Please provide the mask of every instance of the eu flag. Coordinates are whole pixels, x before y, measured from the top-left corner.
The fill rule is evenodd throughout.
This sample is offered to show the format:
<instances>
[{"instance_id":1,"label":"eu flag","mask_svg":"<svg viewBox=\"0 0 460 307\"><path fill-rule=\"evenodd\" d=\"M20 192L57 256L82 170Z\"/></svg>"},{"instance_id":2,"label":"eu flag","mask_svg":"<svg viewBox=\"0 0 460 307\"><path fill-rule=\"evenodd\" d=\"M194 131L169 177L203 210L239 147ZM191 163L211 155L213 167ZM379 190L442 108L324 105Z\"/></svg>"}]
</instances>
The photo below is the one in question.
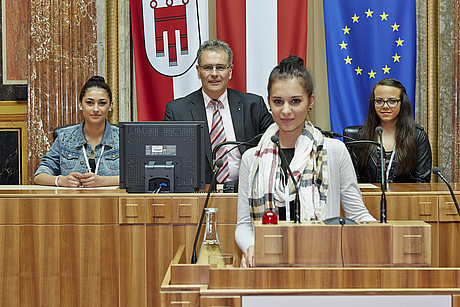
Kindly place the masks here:
<instances>
[{"instance_id":1,"label":"eu flag","mask_svg":"<svg viewBox=\"0 0 460 307\"><path fill-rule=\"evenodd\" d=\"M416 54L416 15L415 0L323 0L324 10L327 66L331 127L333 131L340 132L347 126L362 124L365 119L373 86L379 81L385 78L393 78L401 81L405 87L414 113Z\"/></svg>"}]
</instances>

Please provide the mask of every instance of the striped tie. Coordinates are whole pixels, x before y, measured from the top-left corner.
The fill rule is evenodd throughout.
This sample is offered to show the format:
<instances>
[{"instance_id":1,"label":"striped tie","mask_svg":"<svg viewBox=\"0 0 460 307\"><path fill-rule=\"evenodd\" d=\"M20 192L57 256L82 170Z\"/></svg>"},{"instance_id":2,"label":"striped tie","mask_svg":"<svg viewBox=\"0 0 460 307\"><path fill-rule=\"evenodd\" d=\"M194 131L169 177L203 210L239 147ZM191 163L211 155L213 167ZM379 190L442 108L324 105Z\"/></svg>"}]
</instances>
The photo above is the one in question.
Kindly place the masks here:
<instances>
[{"instance_id":1,"label":"striped tie","mask_svg":"<svg viewBox=\"0 0 460 307\"><path fill-rule=\"evenodd\" d=\"M213 112L213 118L210 136L211 140L211 146L213 150L219 144L226 141L226 136L224 128L223 123L222 117L218 107L220 101L213 99L211 101L214 107ZM220 159L223 161L223 165L217 174L216 178L219 183L224 183L229 176L229 171L227 153L225 146L221 146L216 153L216 160Z\"/></svg>"}]
</instances>

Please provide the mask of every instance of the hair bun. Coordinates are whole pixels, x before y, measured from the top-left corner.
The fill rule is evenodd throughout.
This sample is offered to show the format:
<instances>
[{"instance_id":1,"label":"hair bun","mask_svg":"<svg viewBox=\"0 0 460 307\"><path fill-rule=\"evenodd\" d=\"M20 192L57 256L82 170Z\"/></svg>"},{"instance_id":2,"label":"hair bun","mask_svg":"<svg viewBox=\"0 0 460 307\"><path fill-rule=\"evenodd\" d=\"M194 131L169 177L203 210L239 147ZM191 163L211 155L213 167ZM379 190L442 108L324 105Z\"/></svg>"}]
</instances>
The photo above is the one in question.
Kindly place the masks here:
<instances>
[{"instance_id":1,"label":"hair bun","mask_svg":"<svg viewBox=\"0 0 460 307\"><path fill-rule=\"evenodd\" d=\"M304 63L303 59L299 57L294 55L290 55L290 56L284 59L280 62L280 66L300 67L304 67Z\"/></svg>"},{"instance_id":2,"label":"hair bun","mask_svg":"<svg viewBox=\"0 0 460 307\"><path fill-rule=\"evenodd\" d=\"M91 77L88 81L88 82L93 81L97 81L106 83L105 82L105 81L104 77L100 76L95 76Z\"/></svg>"}]
</instances>

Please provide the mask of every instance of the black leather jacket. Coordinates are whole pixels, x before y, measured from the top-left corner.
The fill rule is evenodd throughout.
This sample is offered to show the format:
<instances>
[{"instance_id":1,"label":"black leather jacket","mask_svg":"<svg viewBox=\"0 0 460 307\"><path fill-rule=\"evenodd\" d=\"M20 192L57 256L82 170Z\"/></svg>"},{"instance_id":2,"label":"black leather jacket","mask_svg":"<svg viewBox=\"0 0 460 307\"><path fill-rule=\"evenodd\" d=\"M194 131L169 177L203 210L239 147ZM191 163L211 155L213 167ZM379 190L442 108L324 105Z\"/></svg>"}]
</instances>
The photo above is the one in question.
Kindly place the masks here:
<instances>
[{"instance_id":1,"label":"black leather jacket","mask_svg":"<svg viewBox=\"0 0 460 307\"><path fill-rule=\"evenodd\" d=\"M427 135L425 132L423 127L416 125L417 152L417 163L415 169L408 174L401 174L397 175L397 166L398 162L395 158L392 162L388 178L388 183L396 182L417 183L426 183L430 182L431 174L431 168L432 160L431 149ZM349 146L348 148L354 164L359 183L374 183L381 182L380 159L380 150L377 146L373 148L364 171L358 172L356 151L358 147L356 146ZM360 139L360 135L362 135L362 127L359 127L355 135L348 135L356 139Z\"/></svg>"}]
</instances>

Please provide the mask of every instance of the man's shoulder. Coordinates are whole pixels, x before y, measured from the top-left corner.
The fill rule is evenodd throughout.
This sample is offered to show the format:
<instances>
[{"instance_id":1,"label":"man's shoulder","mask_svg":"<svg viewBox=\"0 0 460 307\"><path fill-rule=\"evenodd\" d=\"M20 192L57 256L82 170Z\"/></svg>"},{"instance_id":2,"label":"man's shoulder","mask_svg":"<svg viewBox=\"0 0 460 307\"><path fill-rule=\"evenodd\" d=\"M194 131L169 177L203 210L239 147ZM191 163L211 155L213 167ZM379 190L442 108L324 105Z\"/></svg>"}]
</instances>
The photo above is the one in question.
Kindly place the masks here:
<instances>
[{"instance_id":1,"label":"man's shoulder","mask_svg":"<svg viewBox=\"0 0 460 307\"><path fill-rule=\"evenodd\" d=\"M202 95L201 90L197 90L183 97L177 98L167 103L170 105L172 105L177 106L185 103L189 103L192 100L202 97Z\"/></svg>"}]
</instances>

